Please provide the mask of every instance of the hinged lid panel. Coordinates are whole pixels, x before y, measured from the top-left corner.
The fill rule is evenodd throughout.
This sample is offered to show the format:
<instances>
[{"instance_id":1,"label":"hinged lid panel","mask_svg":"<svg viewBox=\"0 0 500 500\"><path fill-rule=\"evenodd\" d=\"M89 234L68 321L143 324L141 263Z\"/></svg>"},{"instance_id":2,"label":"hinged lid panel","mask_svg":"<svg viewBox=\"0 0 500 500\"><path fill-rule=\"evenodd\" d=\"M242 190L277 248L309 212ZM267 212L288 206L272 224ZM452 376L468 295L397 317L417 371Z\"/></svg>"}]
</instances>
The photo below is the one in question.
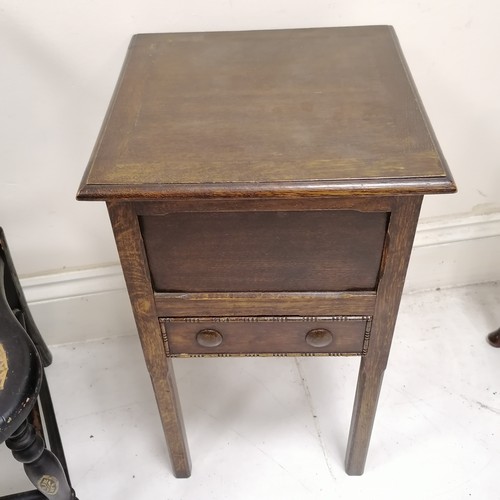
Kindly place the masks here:
<instances>
[{"instance_id":1,"label":"hinged lid panel","mask_svg":"<svg viewBox=\"0 0 500 500\"><path fill-rule=\"evenodd\" d=\"M384 192L424 193L454 191L454 185L433 135L391 26L236 32L137 35L133 37L119 82L79 194L81 199L140 198L183 195L241 196L246 195L321 195Z\"/></svg>"}]
</instances>

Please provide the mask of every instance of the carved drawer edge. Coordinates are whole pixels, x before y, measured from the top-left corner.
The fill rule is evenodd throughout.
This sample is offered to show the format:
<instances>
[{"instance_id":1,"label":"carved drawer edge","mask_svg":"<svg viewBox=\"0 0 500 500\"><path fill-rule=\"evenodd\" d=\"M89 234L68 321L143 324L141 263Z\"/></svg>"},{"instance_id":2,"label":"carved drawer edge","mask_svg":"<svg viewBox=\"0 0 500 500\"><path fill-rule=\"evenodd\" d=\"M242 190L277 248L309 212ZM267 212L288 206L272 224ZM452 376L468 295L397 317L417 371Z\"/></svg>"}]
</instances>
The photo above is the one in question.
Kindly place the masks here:
<instances>
[{"instance_id":1,"label":"carved drawer edge","mask_svg":"<svg viewBox=\"0 0 500 500\"><path fill-rule=\"evenodd\" d=\"M288 357L307 356L311 357L320 356L332 356L336 357L343 356L365 356L368 351L373 316L309 316L305 317L295 316L257 316L255 317L191 317L187 318L177 317L165 317L159 318L160 329L165 350L165 354L169 357L185 358L198 357ZM341 353L337 352L312 352L304 353L300 352L252 353L204 353L200 354L178 353L170 353L167 331L167 323L204 323L208 322L217 323L228 322L226 323L257 322L318 322L320 321L366 321L362 350L358 352Z\"/></svg>"}]
</instances>

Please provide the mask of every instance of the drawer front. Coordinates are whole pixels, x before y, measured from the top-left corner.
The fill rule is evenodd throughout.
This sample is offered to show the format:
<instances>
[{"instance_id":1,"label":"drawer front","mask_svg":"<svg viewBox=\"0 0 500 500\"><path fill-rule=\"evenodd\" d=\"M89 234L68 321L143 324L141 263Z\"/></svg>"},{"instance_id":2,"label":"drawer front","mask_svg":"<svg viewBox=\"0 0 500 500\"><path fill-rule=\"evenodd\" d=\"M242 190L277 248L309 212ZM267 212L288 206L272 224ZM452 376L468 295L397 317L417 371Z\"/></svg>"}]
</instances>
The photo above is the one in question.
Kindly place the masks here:
<instances>
[{"instance_id":1,"label":"drawer front","mask_svg":"<svg viewBox=\"0 0 500 500\"><path fill-rule=\"evenodd\" d=\"M304 292L373 290L377 287L388 218L387 212L360 212L352 210L313 210L303 211L227 212L181 212L159 215L145 215L140 217L141 229L154 288L157 292Z\"/></svg>"},{"instance_id":2,"label":"drawer front","mask_svg":"<svg viewBox=\"0 0 500 500\"><path fill-rule=\"evenodd\" d=\"M160 324L166 348L167 354L174 357L205 356L259 355L363 355L367 353L372 317L366 316L303 317L275 317L257 316L248 317L160 318Z\"/></svg>"}]
</instances>

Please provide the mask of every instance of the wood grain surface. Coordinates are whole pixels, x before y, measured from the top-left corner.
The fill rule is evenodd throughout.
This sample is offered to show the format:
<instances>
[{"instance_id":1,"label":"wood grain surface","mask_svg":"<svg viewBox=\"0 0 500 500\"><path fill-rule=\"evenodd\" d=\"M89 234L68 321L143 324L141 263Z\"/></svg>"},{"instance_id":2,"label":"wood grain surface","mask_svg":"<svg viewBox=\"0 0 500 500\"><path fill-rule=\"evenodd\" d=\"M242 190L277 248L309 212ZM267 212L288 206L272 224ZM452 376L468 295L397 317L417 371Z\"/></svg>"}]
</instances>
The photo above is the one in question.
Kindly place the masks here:
<instances>
[{"instance_id":1,"label":"wood grain surface","mask_svg":"<svg viewBox=\"0 0 500 500\"><path fill-rule=\"evenodd\" d=\"M80 199L139 198L191 195L233 196L286 193L295 195L355 192L416 192L453 191L454 185L425 114L392 28L388 26L236 32L162 34L137 35L132 40L120 79L79 194Z\"/></svg>"},{"instance_id":2,"label":"wood grain surface","mask_svg":"<svg viewBox=\"0 0 500 500\"><path fill-rule=\"evenodd\" d=\"M371 317L273 317L259 316L254 317L180 318L164 318L160 320L164 329L169 354L173 356L189 357L198 355L211 356L236 355L292 355L317 354L340 355L364 355L368 347L368 338ZM313 348L306 340L307 333L320 329L331 333L332 342L327 345ZM197 340L197 334L206 330L220 333L221 342L214 347L201 345Z\"/></svg>"},{"instance_id":3,"label":"wood grain surface","mask_svg":"<svg viewBox=\"0 0 500 500\"><path fill-rule=\"evenodd\" d=\"M375 290L377 283L388 217L384 212L363 213L352 211L338 211L257 212L237 212L177 213L161 216L145 216L141 218L141 227L154 288L158 292L274 292Z\"/></svg>"}]
</instances>

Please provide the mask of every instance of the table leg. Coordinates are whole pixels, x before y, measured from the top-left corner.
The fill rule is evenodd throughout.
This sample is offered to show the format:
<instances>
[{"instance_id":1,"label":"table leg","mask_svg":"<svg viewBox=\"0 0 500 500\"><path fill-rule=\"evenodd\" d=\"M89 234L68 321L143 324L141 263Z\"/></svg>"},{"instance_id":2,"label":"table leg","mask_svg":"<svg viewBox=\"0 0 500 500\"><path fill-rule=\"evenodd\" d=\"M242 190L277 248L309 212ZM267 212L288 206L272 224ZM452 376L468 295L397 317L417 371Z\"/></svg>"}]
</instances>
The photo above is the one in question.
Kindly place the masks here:
<instances>
[{"instance_id":1,"label":"table leg","mask_svg":"<svg viewBox=\"0 0 500 500\"><path fill-rule=\"evenodd\" d=\"M380 392L383 380L384 370L370 364L364 357L361 361L358 379L356 393L346 456L345 466L347 474L352 475L363 475L373 426Z\"/></svg>"},{"instance_id":2,"label":"table leg","mask_svg":"<svg viewBox=\"0 0 500 500\"><path fill-rule=\"evenodd\" d=\"M155 360L156 369L150 370L151 379L162 423L174 475L179 478L185 478L191 476L191 465L184 424L181 408L178 395L176 382L171 359L162 355L160 359Z\"/></svg>"},{"instance_id":3,"label":"table leg","mask_svg":"<svg viewBox=\"0 0 500 500\"><path fill-rule=\"evenodd\" d=\"M381 273L377 293L377 298L368 351L361 361L345 463L347 475L359 475L363 474L383 378L389 354L403 287L422 200L422 197L402 197L395 202L390 215Z\"/></svg>"},{"instance_id":4,"label":"table leg","mask_svg":"<svg viewBox=\"0 0 500 500\"><path fill-rule=\"evenodd\" d=\"M177 478L189 477L191 473L191 464L183 420L171 358L167 357L155 305L154 296L150 275L146 263L146 257L137 215L130 203L108 203L108 209L134 315L145 360L151 379L161 419L174 474Z\"/></svg>"}]
</instances>

